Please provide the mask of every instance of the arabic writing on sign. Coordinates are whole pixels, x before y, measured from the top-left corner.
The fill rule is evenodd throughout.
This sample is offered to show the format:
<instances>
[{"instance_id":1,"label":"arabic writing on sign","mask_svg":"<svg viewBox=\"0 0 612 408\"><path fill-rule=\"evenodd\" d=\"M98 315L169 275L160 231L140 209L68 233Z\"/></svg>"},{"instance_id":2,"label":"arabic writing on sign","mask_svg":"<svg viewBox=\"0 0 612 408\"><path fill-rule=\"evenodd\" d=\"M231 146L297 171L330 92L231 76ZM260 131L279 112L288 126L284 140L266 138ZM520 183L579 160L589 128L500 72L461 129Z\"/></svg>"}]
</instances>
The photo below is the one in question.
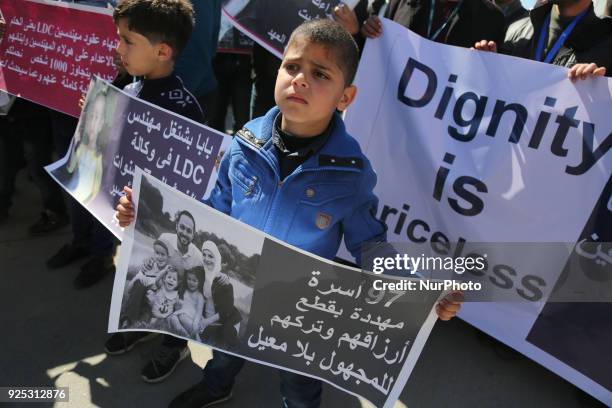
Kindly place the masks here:
<instances>
[{"instance_id":1,"label":"arabic writing on sign","mask_svg":"<svg viewBox=\"0 0 612 408\"><path fill-rule=\"evenodd\" d=\"M374 289L365 281L354 287L345 287L331 280L321 281L321 271L312 271L311 276L303 293L312 292L312 296L302 296L294 303L294 311L283 315L275 314L269 319L269 325L263 324L254 327L247 340L247 345L252 349L259 351L271 350L283 353L304 362L305 366L315 367L343 380L369 386L384 396L388 395L405 361L411 346L411 340L404 339L398 343L398 331L404 330L405 322L385 315L405 292L388 293ZM328 345L325 352L321 352L321 341ZM381 364L387 370L380 371ZM380 361L377 366L373 361Z\"/></svg>"},{"instance_id":2,"label":"arabic writing on sign","mask_svg":"<svg viewBox=\"0 0 612 408\"><path fill-rule=\"evenodd\" d=\"M157 176L165 183L194 198L200 199L206 181L210 175L220 141L218 137L201 126L159 111L145 105L136 103L130 104L126 112L123 133L125 137L121 142L121 147L113 157L112 164L116 168L115 177L109 192L112 197L122 196L122 185L130 186L136 167L140 167L146 172Z\"/></svg>"},{"instance_id":3,"label":"arabic writing on sign","mask_svg":"<svg viewBox=\"0 0 612 408\"><path fill-rule=\"evenodd\" d=\"M95 74L108 81L114 80L116 70L113 60L115 49L118 43L110 16L46 4L15 2L3 0L2 4L7 24L7 31L3 42L0 47L0 67L4 73L6 85L11 93L18 93L36 102L78 116L78 100L82 93L86 93L91 79ZM88 24L95 21L100 24Z\"/></svg>"},{"instance_id":4,"label":"arabic writing on sign","mask_svg":"<svg viewBox=\"0 0 612 408\"><path fill-rule=\"evenodd\" d=\"M55 25L29 19L25 21L24 17L13 16L9 21L8 28L10 33L7 37L8 46L4 54L14 57L10 59L0 57L0 66L24 76L28 76L45 85L60 83L65 89L85 93L93 73L100 74L105 80L113 80L114 74L102 73L98 66L113 68L113 57L111 53L117 45L117 40L113 38L100 38L94 33L80 33L73 29L66 31ZM101 44L106 53L88 53L89 46ZM47 68L36 69L37 64Z\"/></svg>"}]
</instances>

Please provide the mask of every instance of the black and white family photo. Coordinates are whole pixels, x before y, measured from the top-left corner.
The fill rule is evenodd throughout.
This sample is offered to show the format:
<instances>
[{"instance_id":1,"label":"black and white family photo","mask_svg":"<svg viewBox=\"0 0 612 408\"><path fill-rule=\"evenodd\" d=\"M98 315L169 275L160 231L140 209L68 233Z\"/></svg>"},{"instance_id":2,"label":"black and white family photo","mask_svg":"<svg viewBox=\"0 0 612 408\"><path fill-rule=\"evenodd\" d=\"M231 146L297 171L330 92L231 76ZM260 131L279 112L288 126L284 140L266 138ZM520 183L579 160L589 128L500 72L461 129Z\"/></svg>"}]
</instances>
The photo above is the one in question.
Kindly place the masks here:
<instances>
[{"instance_id":1,"label":"black and white family photo","mask_svg":"<svg viewBox=\"0 0 612 408\"><path fill-rule=\"evenodd\" d=\"M242 241L239 248L234 241L238 235L232 233L231 228L213 225L204 218L196 217L196 213L182 197L166 196L143 176L140 194L140 202L135 227L135 239L130 258L121 309L119 325L120 329L136 329L157 330L222 348L231 349L236 346L248 319L260 250L263 240L259 237L259 248L250 242L246 247Z\"/></svg>"}]
</instances>

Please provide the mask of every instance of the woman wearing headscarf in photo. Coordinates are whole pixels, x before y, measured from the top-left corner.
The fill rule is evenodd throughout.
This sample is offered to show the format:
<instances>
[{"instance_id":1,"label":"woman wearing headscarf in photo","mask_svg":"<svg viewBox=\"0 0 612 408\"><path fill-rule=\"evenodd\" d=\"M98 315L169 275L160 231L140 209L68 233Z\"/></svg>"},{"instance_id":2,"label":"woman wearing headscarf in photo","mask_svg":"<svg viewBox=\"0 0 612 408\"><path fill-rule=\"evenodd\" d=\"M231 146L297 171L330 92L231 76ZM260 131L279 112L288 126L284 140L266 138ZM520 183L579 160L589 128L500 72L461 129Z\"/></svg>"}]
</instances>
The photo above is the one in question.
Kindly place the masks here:
<instances>
[{"instance_id":1,"label":"woman wearing headscarf in photo","mask_svg":"<svg viewBox=\"0 0 612 408\"><path fill-rule=\"evenodd\" d=\"M221 272L222 258L216 244L211 241L205 241L202 247L202 255L205 274L203 288L203 292L205 300L204 313L204 318L201 325L200 336L200 341L213 345L222 346L228 348L233 346L237 343L238 325L241 320L240 313L234 305L234 298L233 287L227 275Z\"/></svg>"}]
</instances>

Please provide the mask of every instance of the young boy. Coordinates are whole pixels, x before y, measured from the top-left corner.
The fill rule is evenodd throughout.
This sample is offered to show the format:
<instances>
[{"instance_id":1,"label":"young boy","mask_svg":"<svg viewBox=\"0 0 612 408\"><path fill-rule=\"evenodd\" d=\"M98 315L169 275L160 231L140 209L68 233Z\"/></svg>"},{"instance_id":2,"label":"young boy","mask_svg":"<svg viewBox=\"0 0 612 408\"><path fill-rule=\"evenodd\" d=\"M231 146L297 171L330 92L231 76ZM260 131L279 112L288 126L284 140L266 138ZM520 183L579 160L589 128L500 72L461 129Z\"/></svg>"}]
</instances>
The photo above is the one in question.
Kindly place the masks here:
<instances>
[{"instance_id":1,"label":"young boy","mask_svg":"<svg viewBox=\"0 0 612 408\"><path fill-rule=\"evenodd\" d=\"M373 192L377 177L356 141L346 133L342 119L336 110L345 110L355 98L356 89L352 84L358 62L358 48L350 34L337 23L330 20L313 20L298 27L291 36L276 80L275 99L277 105L264 116L248 123L236 136L221 162L216 186L208 200L211 206L248 224L305 250L330 259L335 255L343 236L348 248L359 263L361 244L369 241L385 241L387 228L374 217L377 199ZM206 364L202 381L179 396L171 403L170 407L193 407L208 406L230 398L234 379L244 364L242 359L215 351L212 359ZM318 407L321 399L321 381L285 371L281 371L283 407ZM117 207L119 221L127 226L135 217L129 193ZM448 301L439 305L439 314L444 320L454 316L460 305Z\"/></svg>"},{"instance_id":2,"label":"young boy","mask_svg":"<svg viewBox=\"0 0 612 408\"><path fill-rule=\"evenodd\" d=\"M117 50L124 67L129 74L143 79L135 83L127 85L124 90L137 97L200 123L204 123L204 114L197 100L184 86L179 77L174 74L175 62L190 38L194 25L194 15L191 3L187 0L121 0L115 9L113 16L118 31L119 39ZM161 346L154 354L152 360L143 368L142 377L145 382L160 382L171 374L178 363L189 355L186 341L165 335ZM119 354L132 348L136 343L151 338L150 333L118 333L110 337L105 344L106 351L110 354Z\"/></svg>"}]
</instances>

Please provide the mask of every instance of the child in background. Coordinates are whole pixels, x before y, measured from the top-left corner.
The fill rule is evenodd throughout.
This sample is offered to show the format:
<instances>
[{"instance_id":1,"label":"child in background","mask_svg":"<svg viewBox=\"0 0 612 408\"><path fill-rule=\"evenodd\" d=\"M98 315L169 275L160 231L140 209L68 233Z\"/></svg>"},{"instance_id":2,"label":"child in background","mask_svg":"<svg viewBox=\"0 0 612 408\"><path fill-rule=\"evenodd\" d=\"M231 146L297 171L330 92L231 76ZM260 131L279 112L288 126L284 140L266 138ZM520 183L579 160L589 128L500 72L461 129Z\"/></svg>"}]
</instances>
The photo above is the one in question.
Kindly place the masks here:
<instances>
[{"instance_id":1,"label":"child in background","mask_svg":"<svg viewBox=\"0 0 612 408\"><path fill-rule=\"evenodd\" d=\"M144 79L128 85L123 90L137 97L200 123L204 123L204 114L196 98L184 86L181 79L174 73L175 63L191 37L194 25L194 14L191 2L187 0L123 0L118 3L113 15L119 36L117 51L128 74ZM141 376L144 381L154 383L162 381L170 375L179 363L190 354L185 340L166 335L161 345L154 351L152 359L143 368ZM119 354L131 349L135 344L149 338L150 333L129 332L113 334L105 344L105 351L110 354Z\"/></svg>"}]
</instances>

